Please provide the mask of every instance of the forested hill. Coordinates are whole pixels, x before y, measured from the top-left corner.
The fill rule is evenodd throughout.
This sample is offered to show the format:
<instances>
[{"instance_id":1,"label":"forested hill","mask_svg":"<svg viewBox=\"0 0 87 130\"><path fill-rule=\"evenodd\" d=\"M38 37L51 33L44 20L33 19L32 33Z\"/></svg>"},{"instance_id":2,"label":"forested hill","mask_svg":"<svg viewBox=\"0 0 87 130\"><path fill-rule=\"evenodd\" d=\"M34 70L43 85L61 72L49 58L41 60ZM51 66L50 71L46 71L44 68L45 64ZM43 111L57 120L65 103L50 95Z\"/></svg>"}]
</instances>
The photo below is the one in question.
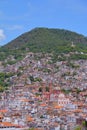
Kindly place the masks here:
<instances>
[{"instance_id":1,"label":"forested hill","mask_svg":"<svg viewBox=\"0 0 87 130\"><path fill-rule=\"evenodd\" d=\"M1 47L1 54L4 59L5 55L14 54L15 54L16 51L16 54L23 53L27 50L26 49L32 52L45 52L46 54L46 52L50 53L48 52L63 53L67 53L73 51L83 52L87 52L87 37L84 37L84 36L71 31L66 30L62 29L56 29L40 28L36 28L32 30L23 34L7 44L5 46ZM72 47L72 43L75 47L73 49ZM2 54L2 51L6 53Z\"/></svg>"},{"instance_id":2,"label":"forested hill","mask_svg":"<svg viewBox=\"0 0 87 130\"><path fill-rule=\"evenodd\" d=\"M56 29L40 28L36 28L34 29L29 32L23 34L9 43L5 46L3 47L13 49L17 48L21 48L23 45L25 48L28 47L31 49L39 51L38 49L53 49L54 46L54 50L56 46L58 49L58 46L64 45L71 44L72 41L75 44L81 43L82 44L87 44L87 38L86 38L82 35L77 34L77 33L61 29Z\"/></svg>"}]
</instances>

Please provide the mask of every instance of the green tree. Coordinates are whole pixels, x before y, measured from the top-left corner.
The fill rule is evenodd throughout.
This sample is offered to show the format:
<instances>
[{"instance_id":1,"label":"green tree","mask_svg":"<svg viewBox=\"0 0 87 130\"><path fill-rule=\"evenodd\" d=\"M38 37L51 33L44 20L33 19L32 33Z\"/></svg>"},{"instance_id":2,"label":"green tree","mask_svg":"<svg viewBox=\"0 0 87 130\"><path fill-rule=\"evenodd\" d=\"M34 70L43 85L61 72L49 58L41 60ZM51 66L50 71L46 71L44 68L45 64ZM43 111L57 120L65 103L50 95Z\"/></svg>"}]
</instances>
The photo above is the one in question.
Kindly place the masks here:
<instances>
[{"instance_id":1,"label":"green tree","mask_svg":"<svg viewBox=\"0 0 87 130\"><path fill-rule=\"evenodd\" d=\"M0 92L3 92L4 90L4 86L3 88L0 84Z\"/></svg>"},{"instance_id":2,"label":"green tree","mask_svg":"<svg viewBox=\"0 0 87 130\"><path fill-rule=\"evenodd\" d=\"M82 130L81 127L82 126L78 126L74 129L77 130Z\"/></svg>"},{"instance_id":3,"label":"green tree","mask_svg":"<svg viewBox=\"0 0 87 130\"><path fill-rule=\"evenodd\" d=\"M42 92L42 87L40 87L39 90L39 92Z\"/></svg>"},{"instance_id":4,"label":"green tree","mask_svg":"<svg viewBox=\"0 0 87 130\"><path fill-rule=\"evenodd\" d=\"M34 82L34 78L35 77L31 76L29 77L31 82Z\"/></svg>"},{"instance_id":5,"label":"green tree","mask_svg":"<svg viewBox=\"0 0 87 130\"><path fill-rule=\"evenodd\" d=\"M49 87L46 87L46 92L49 92Z\"/></svg>"}]
</instances>

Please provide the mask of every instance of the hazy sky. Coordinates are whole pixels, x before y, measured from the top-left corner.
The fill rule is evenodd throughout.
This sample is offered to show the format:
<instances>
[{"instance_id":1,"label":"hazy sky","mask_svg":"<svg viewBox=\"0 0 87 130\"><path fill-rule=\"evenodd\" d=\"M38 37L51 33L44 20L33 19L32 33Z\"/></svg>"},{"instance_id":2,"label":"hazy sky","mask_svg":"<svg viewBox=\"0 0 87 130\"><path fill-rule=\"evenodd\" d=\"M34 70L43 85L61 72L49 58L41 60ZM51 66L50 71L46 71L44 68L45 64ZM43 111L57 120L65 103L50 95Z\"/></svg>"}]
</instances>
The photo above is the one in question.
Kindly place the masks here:
<instances>
[{"instance_id":1,"label":"hazy sky","mask_svg":"<svg viewBox=\"0 0 87 130\"><path fill-rule=\"evenodd\" d=\"M58 28L70 30L84 35L87 36L87 31L86 27L87 21L87 0L0 0L0 45L3 45L7 43L21 34L30 30L36 27L43 27L54 28Z\"/></svg>"}]
</instances>

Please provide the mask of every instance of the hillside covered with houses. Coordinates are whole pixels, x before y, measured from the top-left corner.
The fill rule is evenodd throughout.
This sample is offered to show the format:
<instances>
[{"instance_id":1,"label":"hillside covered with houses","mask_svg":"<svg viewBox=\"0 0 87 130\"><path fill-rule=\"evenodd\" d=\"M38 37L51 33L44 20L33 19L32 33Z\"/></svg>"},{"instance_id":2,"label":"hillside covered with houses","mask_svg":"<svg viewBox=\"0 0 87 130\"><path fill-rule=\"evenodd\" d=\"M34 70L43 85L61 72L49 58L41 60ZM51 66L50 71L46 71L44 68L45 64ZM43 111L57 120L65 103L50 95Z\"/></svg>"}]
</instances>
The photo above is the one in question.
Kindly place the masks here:
<instances>
[{"instance_id":1,"label":"hillside covered with houses","mask_svg":"<svg viewBox=\"0 0 87 130\"><path fill-rule=\"evenodd\" d=\"M22 35L16 39L4 46L0 48L0 129L26 130L87 130L87 38L82 35L72 32L65 30L60 30L43 28L35 29Z\"/></svg>"},{"instance_id":2,"label":"hillside covered with houses","mask_svg":"<svg viewBox=\"0 0 87 130\"><path fill-rule=\"evenodd\" d=\"M45 129L49 130L53 129L58 130L64 129L62 130L74 130L78 127L81 127L82 130L85 130L86 126L87 112L87 79L87 61L83 60L59 61L53 63L52 60L52 54L48 54L36 53L29 52L24 58L24 59L16 63L11 65L9 64L5 66L1 61L0 70L0 75L3 74L6 76L4 81L5 83L9 83L7 88L6 86L4 90L1 87L0 90L0 128L30 128L41 129L45 130ZM8 74L9 76L5 75Z\"/></svg>"}]
</instances>

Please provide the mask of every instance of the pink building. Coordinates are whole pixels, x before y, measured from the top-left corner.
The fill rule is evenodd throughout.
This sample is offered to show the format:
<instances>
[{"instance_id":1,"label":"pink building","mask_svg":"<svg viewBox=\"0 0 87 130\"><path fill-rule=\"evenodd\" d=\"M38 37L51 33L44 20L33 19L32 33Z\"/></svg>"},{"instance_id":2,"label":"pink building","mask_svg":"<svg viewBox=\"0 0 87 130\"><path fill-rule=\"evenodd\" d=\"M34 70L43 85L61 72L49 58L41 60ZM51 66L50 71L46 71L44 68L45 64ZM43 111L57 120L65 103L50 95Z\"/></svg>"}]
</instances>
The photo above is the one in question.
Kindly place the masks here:
<instances>
[{"instance_id":1,"label":"pink building","mask_svg":"<svg viewBox=\"0 0 87 130\"><path fill-rule=\"evenodd\" d=\"M60 93L58 96L58 105L60 106L64 106L70 103L70 101L68 97L67 99L63 93Z\"/></svg>"}]
</instances>

